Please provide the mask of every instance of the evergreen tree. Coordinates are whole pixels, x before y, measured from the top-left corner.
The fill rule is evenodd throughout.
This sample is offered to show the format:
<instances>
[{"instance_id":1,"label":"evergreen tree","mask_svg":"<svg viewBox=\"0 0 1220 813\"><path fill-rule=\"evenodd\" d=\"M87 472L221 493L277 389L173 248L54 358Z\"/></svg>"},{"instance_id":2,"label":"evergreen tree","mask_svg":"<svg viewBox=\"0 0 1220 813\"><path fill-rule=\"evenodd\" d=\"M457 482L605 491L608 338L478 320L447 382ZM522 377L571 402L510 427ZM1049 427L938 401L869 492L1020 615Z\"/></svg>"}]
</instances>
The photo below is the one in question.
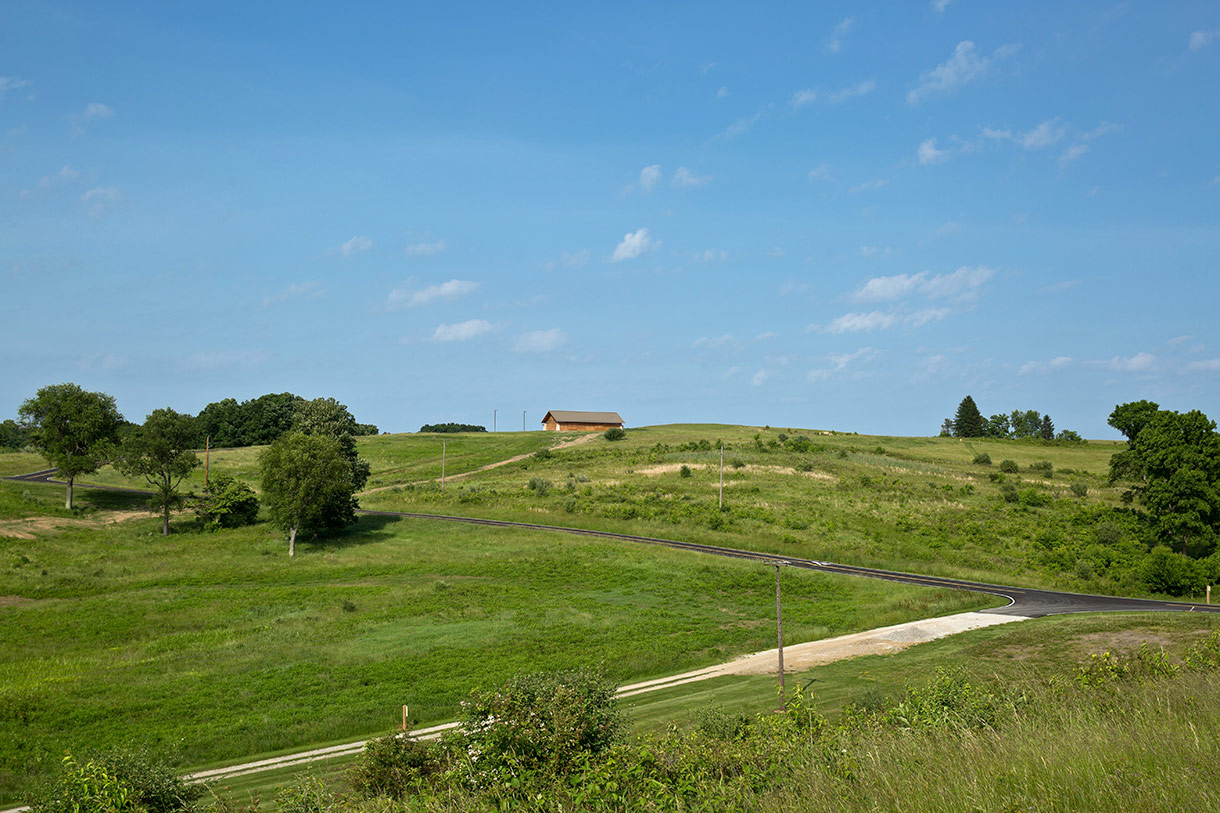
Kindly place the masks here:
<instances>
[{"instance_id":1,"label":"evergreen tree","mask_svg":"<svg viewBox=\"0 0 1220 813\"><path fill-rule=\"evenodd\" d=\"M987 433L987 423L971 396L967 395L959 404L953 422L953 434L957 437L984 437Z\"/></svg>"},{"instance_id":2,"label":"evergreen tree","mask_svg":"<svg viewBox=\"0 0 1220 813\"><path fill-rule=\"evenodd\" d=\"M1048 414L1044 414L1042 417L1040 431L1040 437L1045 440L1055 440L1055 431L1053 422Z\"/></svg>"}]
</instances>

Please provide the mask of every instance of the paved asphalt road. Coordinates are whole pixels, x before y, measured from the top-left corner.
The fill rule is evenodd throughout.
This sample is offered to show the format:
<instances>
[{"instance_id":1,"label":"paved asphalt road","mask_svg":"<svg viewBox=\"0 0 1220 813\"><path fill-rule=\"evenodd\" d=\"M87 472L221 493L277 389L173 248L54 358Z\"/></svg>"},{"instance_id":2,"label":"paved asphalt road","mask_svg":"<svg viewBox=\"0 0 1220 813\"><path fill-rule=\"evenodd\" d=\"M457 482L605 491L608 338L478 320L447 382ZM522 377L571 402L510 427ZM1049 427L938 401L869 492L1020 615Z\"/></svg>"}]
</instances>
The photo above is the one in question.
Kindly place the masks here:
<instances>
[{"instance_id":1,"label":"paved asphalt road","mask_svg":"<svg viewBox=\"0 0 1220 813\"><path fill-rule=\"evenodd\" d=\"M982 611L989 613L1034 617L1071 613L1128 611L1159 612L1220 612L1220 605L1211 605L1083 594L1009 586L870 568L708 545L602 531L496 520L407 512L363 510L361 514L408 519L428 519L500 527L540 530L650 544L708 554L836 574L880 579L935 588L956 589L999 596L1011 600L1008 606ZM55 468L3 479L28 482L62 483L53 479ZM131 493L150 493L137 489L76 483L76 487Z\"/></svg>"}]
</instances>

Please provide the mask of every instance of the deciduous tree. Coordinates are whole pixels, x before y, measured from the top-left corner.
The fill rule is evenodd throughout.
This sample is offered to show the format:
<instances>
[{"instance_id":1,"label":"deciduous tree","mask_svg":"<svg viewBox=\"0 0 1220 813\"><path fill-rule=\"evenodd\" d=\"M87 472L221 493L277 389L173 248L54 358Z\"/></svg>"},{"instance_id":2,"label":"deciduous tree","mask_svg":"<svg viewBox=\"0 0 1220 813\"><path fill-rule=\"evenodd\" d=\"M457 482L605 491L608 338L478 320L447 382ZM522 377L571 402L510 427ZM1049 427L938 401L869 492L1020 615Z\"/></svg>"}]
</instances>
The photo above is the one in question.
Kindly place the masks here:
<instances>
[{"instance_id":1,"label":"deciduous tree","mask_svg":"<svg viewBox=\"0 0 1220 813\"><path fill-rule=\"evenodd\" d=\"M20 408L19 413L29 440L67 482L66 507L72 509L74 481L79 475L95 471L106 461L114 446L123 418L117 409L114 398L104 393L86 391L76 384L66 383L42 387L34 397L26 400Z\"/></svg>"},{"instance_id":2,"label":"deciduous tree","mask_svg":"<svg viewBox=\"0 0 1220 813\"><path fill-rule=\"evenodd\" d=\"M338 440L324 435L310 435L293 431L272 443L259 457L262 479L263 501L273 522L289 533L289 556L295 556L295 542L299 532L329 530L354 520L354 503L351 463L344 454Z\"/></svg>"},{"instance_id":3,"label":"deciduous tree","mask_svg":"<svg viewBox=\"0 0 1220 813\"><path fill-rule=\"evenodd\" d=\"M169 407L155 410L147 416L145 423L124 436L115 468L126 475L142 477L153 490L153 495L149 502L150 509L162 511L164 537L169 535L169 518L172 508L181 503L182 497L178 490L182 480L196 467L200 465L200 460L193 450L197 439L195 420L191 415L179 413Z\"/></svg>"}]
</instances>

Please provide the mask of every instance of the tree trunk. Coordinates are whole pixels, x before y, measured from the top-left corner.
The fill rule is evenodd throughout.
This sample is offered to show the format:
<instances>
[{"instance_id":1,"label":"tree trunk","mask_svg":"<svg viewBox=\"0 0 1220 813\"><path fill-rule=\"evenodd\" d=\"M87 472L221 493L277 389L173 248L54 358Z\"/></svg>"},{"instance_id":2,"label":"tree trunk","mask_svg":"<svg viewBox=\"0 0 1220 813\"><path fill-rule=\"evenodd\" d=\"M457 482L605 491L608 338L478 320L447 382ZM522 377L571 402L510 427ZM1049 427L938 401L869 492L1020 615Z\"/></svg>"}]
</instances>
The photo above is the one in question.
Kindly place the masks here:
<instances>
[{"instance_id":1,"label":"tree trunk","mask_svg":"<svg viewBox=\"0 0 1220 813\"><path fill-rule=\"evenodd\" d=\"M290 557L295 556L295 540L297 533L297 523L294 522L290 527L289 552Z\"/></svg>"},{"instance_id":2,"label":"tree trunk","mask_svg":"<svg viewBox=\"0 0 1220 813\"><path fill-rule=\"evenodd\" d=\"M69 476L67 480L66 499L66 508L71 510L73 506L73 487L74 477Z\"/></svg>"},{"instance_id":3,"label":"tree trunk","mask_svg":"<svg viewBox=\"0 0 1220 813\"><path fill-rule=\"evenodd\" d=\"M168 538L169 532L169 521L170 509L167 503L163 510L163 536Z\"/></svg>"}]
</instances>

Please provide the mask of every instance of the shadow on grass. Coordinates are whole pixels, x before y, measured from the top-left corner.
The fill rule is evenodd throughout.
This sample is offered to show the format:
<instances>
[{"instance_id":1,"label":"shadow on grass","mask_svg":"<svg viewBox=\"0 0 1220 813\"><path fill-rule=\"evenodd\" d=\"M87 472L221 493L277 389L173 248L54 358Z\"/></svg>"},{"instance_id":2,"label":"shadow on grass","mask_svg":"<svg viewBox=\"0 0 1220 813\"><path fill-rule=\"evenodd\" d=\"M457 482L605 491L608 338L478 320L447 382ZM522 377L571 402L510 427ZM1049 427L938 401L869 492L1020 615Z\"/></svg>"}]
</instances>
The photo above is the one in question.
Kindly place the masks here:
<instances>
[{"instance_id":1,"label":"shadow on grass","mask_svg":"<svg viewBox=\"0 0 1220 813\"><path fill-rule=\"evenodd\" d=\"M313 539L308 538L304 540L310 547L319 551L333 551L361 545L384 541L391 537L392 533L386 530L387 526L399 522L399 518L386 516L370 515L360 515L354 524L340 531Z\"/></svg>"}]
</instances>

